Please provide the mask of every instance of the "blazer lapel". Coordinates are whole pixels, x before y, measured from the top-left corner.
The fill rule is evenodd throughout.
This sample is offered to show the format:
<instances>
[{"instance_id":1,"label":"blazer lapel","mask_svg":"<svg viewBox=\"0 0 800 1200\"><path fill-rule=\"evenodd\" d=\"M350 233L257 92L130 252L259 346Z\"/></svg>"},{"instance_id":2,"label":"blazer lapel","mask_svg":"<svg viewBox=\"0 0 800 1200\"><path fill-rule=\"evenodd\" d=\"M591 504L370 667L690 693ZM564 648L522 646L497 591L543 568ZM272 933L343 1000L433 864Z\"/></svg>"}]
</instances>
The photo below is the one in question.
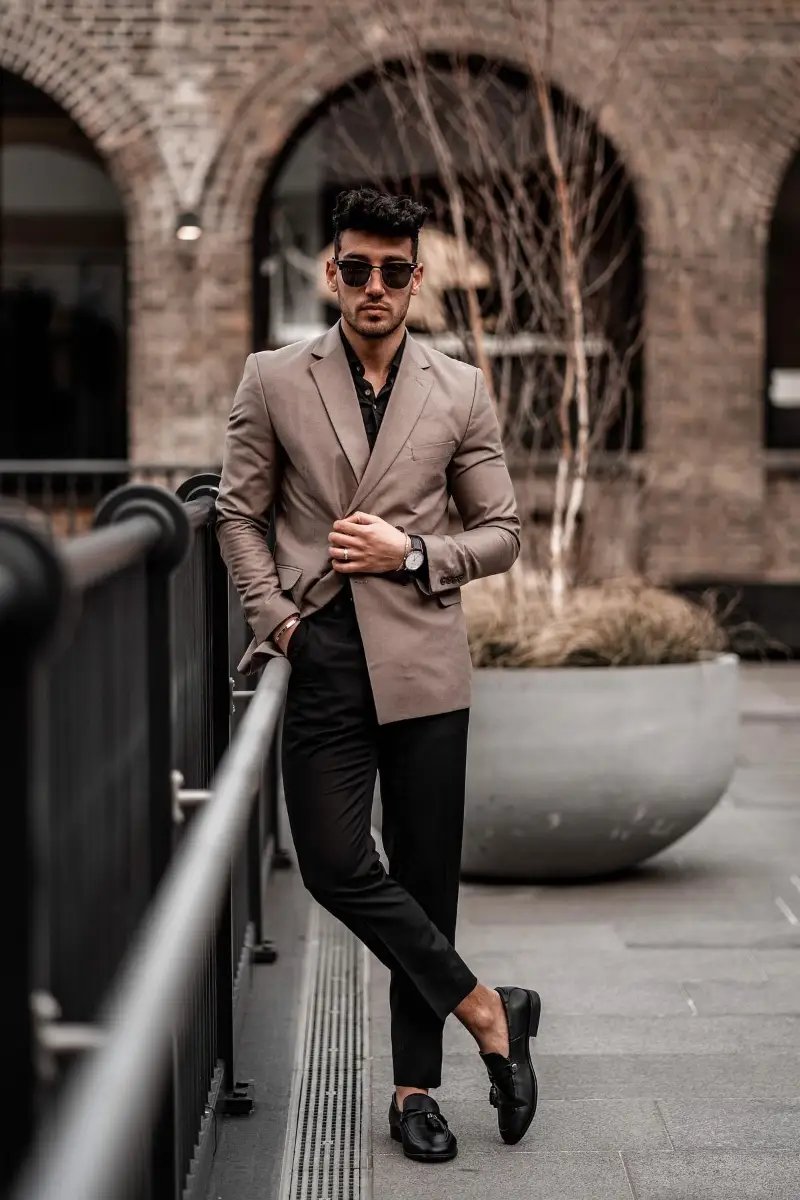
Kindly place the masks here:
<instances>
[{"instance_id":1,"label":"blazer lapel","mask_svg":"<svg viewBox=\"0 0 800 1200\"><path fill-rule=\"evenodd\" d=\"M350 502L351 511L362 507L365 499L391 466L410 434L425 404L432 386L428 361L421 347L409 335L392 392L371 453L357 489Z\"/></svg>"},{"instance_id":2,"label":"blazer lapel","mask_svg":"<svg viewBox=\"0 0 800 1200\"><path fill-rule=\"evenodd\" d=\"M353 471L356 482L361 480L371 452L352 378L337 324L318 339L311 349L314 360L311 365L311 371L337 437Z\"/></svg>"},{"instance_id":3,"label":"blazer lapel","mask_svg":"<svg viewBox=\"0 0 800 1200\"><path fill-rule=\"evenodd\" d=\"M354 472L357 484L347 506L348 513L357 509L390 467L408 438L427 400L432 384L429 372L429 362L423 348L409 335L392 392L371 453L349 367L337 324L311 348L316 360L311 369L338 438Z\"/></svg>"}]
</instances>

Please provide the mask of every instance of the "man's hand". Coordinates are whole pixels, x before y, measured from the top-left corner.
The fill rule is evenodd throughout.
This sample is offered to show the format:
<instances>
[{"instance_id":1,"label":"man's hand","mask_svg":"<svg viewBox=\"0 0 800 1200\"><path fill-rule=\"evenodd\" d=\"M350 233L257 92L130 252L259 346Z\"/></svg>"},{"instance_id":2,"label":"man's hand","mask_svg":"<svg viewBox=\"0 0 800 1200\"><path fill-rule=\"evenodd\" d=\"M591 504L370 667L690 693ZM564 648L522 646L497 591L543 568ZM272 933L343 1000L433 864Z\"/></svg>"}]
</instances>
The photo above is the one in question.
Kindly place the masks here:
<instances>
[{"instance_id":1,"label":"man's hand","mask_svg":"<svg viewBox=\"0 0 800 1200\"><path fill-rule=\"evenodd\" d=\"M407 536L395 526L373 514L357 511L348 517L334 521L331 531L328 536L329 552L334 570L343 573L381 573L395 570L400 567ZM349 553L345 562L343 553L346 548Z\"/></svg>"}]
</instances>

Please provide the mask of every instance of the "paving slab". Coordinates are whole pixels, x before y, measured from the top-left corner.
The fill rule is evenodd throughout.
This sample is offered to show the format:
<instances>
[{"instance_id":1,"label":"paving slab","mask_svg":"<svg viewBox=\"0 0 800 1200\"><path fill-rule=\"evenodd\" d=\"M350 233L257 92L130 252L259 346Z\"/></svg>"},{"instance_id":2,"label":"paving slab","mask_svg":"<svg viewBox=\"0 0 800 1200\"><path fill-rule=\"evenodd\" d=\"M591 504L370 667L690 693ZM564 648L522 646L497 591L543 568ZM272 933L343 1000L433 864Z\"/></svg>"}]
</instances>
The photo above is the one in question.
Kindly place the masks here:
<instances>
[{"instance_id":1,"label":"paving slab","mask_svg":"<svg viewBox=\"0 0 800 1200\"><path fill-rule=\"evenodd\" d=\"M772 833L750 827L764 824L747 813L747 828L735 830L736 809L728 809L735 819L726 821L722 813L713 813L706 819L710 827L703 831L702 824L679 845L682 859L667 855L651 860L629 875L603 881L555 886L548 891L531 888L531 895L487 896L484 900L475 892L461 894L456 935L457 945L463 929L473 924L495 925L506 922L509 927L564 923L572 920L584 924L590 916L604 926L634 915L641 920L687 919L770 921L775 918L775 895L777 883L785 887L798 866L796 848L800 843L800 815L784 817L784 813L769 814Z\"/></svg>"},{"instance_id":2,"label":"paving slab","mask_svg":"<svg viewBox=\"0 0 800 1200\"><path fill-rule=\"evenodd\" d=\"M600 953L595 950L587 950L581 954L570 955L551 947L545 950L525 950L514 953L511 962L519 977L530 986L576 983L591 992L594 985L600 987L610 980L616 985L634 986L648 981L727 980L754 982L766 978L757 962L748 949L701 949L641 948L633 952L628 947L619 952ZM509 952L483 952L469 956L468 962L494 974L500 971L506 976L509 970Z\"/></svg>"},{"instance_id":3,"label":"paving slab","mask_svg":"<svg viewBox=\"0 0 800 1200\"><path fill-rule=\"evenodd\" d=\"M800 1194L800 1155L793 1153L721 1152L674 1152L670 1154L625 1154L624 1159L636 1200L796 1200Z\"/></svg>"},{"instance_id":4,"label":"paving slab","mask_svg":"<svg viewBox=\"0 0 800 1200\"><path fill-rule=\"evenodd\" d=\"M767 663L741 662L740 667L741 697L740 706L744 714L753 712L786 713L800 713L800 670L795 662L773 662Z\"/></svg>"},{"instance_id":5,"label":"paving slab","mask_svg":"<svg viewBox=\"0 0 800 1200\"><path fill-rule=\"evenodd\" d=\"M777 721L761 718L742 720L739 737L738 762L743 765L794 763L800 762L800 748L797 736L797 721Z\"/></svg>"},{"instance_id":6,"label":"paving slab","mask_svg":"<svg viewBox=\"0 0 800 1200\"><path fill-rule=\"evenodd\" d=\"M676 842L673 852L684 871L692 871L697 885L704 888L728 874L731 886L742 893L756 881L779 870L796 865L798 845L797 838L800 807L749 808L737 806L728 794L711 813L683 840ZM736 864L735 877L729 869Z\"/></svg>"},{"instance_id":7,"label":"paving slab","mask_svg":"<svg viewBox=\"0 0 800 1200\"><path fill-rule=\"evenodd\" d=\"M736 773L728 791L728 796L738 808L755 808L786 809L793 811L800 809L800 763L779 768L772 766L740 766Z\"/></svg>"},{"instance_id":8,"label":"paving slab","mask_svg":"<svg viewBox=\"0 0 800 1200\"><path fill-rule=\"evenodd\" d=\"M769 979L759 983L747 983L732 981L723 984L714 980L686 982L683 986L700 1015L719 1013L738 1014L791 1014L800 1015L800 987L795 976L789 975Z\"/></svg>"},{"instance_id":9,"label":"paving slab","mask_svg":"<svg viewBox=\"0 0 800 1200\"><path fill-rule=\"evenodd\" d=\"M659 1100L657 1106L675 1150L716 1149L745 1149L797 1152L800 1145L800 1100L749 1100L714 1102L703 1099L691 1101Z\"/></svg>"},{"instance_id":10,"label":"paving slab","mask_svg":"<svg viewBox=\"0 0 800 1200\"><path fill-rule=\"evenodd\" d=\"M551 1014L548 1020L543 1022L536 1044L539 1054L634 1054L646 1047L650 1054L685 1054L738 1053L744 1048L780 1051L793 1050L800 1052L800 1015L698 1016L688 1013L682 1017L595 1016Z\"/></svg>"},{"instance_id":11,"label":"paving slab","mask_svg":"<svg viewBox=\"0 0 800 1200\"><path fill-rule=\"evenodd\" d=\"M543 1096L556 1099L716 1097L721 1098L797 1098L800 1075L800 1049L793 1047L778 1051L754 1052L743 1050L737 1054L713 1052L704 1054L690 1053L655 1054L639 1053L536 1055Z\"/></svg>"},{"instance_id":12,"label":"paving slab","mask_svg":"<svg viewBox=\"0 0 800 1200\"><path fill-rule=\"evenodd\" d=\"M755 960L768 978L800 975L800 948L796 951L789 950L785 952L777 951L757 951L754 955Z\"/></svg>"},{"instance_id":13,"label":"paving slab","mask_svg":"<svg viewBox=\"0 0 800 1200\"><path fill-rule=\"evenodd\" d=\"M771 921L737 921L726 920L710 921L682 919L671 919L646 921L634 920L617 924L615 932L620 942L627 948L668 948L677 949L716 948L781 949L795 947L800 951L800 926L791 926L777 908ZM761 962L756 956L753 961Z\"/></svg>"},{"instance_id":14,"label":"paving slab","mask_svg":"<svg viewBox=\"0 0 800 1200\"><path fill-rule=\"evenodd\" d=\"M464 1200L484 1200L495 1196L510 1200L631 1200L631 1192L624 1163L618 1152L541 1154L534 1156L519 1151L519 1147L505 1147L506 1153L502 1158L494 1156L488 1161L476 1149L467 1147L451 1162L435 1165L415 1163L405 1158L398 1143L391 1143L395 1153L376 1160L374 1168L373 1193L382 1200L416 1200L423 1193L437 1198L452 1196Z\"/></svg>"},{"instance_id":15,"label":"paving slab","mask_svg":"<svg viewBox=\"0 0 800 1200\"><path fill-rule=\"evenodd\" d=\"M569 922L544 923L533 921L510 925L502 921L492 924L472 922L462 919L456 930L456 945L464 957L483 952L493 953L506 952L518 953L528 950L539 956L553 954L560 960L571 954L583 956L589 953L623 953L626 948L625 942L612 924Z\"/></svg>"}]
</instances>

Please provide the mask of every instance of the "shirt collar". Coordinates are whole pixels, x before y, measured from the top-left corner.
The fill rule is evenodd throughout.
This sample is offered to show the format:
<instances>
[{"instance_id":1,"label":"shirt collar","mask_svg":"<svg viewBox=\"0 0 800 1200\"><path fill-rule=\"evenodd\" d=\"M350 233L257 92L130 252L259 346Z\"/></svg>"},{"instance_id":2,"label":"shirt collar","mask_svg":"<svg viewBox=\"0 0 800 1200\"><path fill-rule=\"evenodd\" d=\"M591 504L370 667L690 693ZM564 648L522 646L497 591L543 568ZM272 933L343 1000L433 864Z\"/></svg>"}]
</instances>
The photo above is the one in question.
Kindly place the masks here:
<instances>
[{"instance_id":1,"label":"shirt collar","mask_svg":"<svg viewBox=\"0 0 800 1200\"><path fill-rule=\"evenodd\" d=\"M354 348L344 333L340 323L339 330L350 368L363 377L364 373L364 367ZM387 380L393 379L396 375L400 365L407 340L408 334L406 330L390 365Z\"/></svg>"}]
</instances>

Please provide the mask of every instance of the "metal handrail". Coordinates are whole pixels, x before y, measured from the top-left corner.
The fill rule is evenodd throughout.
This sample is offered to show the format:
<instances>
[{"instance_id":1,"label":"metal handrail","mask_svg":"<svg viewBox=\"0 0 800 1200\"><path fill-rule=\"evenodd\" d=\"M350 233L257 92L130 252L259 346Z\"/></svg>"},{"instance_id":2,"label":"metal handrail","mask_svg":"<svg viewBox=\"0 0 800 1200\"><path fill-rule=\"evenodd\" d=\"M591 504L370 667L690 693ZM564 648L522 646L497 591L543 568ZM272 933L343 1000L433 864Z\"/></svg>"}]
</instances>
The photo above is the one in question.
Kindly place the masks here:
<instances>
[{"instance_id":1,"label":"metal handrail","mask_svg":"<svg viewBox=\"0 0 800 1200\"><path fill-rule=\"evenodd\" d=\"M170 1058L171 1038L192 987L204 942L217 921L228 881L231 858L242 846L265 758L277 730L290 670L287 661L279 657L265 667L233 741L221 759L213 781L213 799L198 812L165 874L147 918L129 952L100 1017L99 1026L107 1031L106 1043L75 1067L54 1116L42 1126L11 1200L109 1200L117 1194L118 1185L150 1130L153 1110Z\"/></svg>"},{"instance_id":2,"label":"metal handrail","mask_svg":"<svg viewBox=\"0 0 800 1200\"><path fill-rule=\"evenodd\" d=\"M79 591L83 591L142 559L150 549L158 544L162 528L153 516L141 515L117 524L75 535L61 547L62 560L71 585Z\"/></svg>"}]
</instances>

